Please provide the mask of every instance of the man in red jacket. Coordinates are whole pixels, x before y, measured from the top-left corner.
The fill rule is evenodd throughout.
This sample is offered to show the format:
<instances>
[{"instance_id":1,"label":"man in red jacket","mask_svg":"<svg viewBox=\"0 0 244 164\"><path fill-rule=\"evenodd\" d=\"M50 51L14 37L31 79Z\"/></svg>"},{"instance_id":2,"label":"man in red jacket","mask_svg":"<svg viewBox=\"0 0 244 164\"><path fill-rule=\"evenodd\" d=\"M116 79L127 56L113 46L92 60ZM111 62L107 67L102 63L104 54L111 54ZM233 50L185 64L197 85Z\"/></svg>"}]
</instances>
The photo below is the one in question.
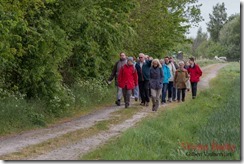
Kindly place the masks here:
<instances>
[{"instance_id":1,"label":"man in red jacket","mask_svg":"<svg viewBox=\"0 0 244 164\"><path fill-rule=\"evenodd\" d=\"M123 95L125 103L125 108L129 108L128 107L130 103L130 98L132 91L138 84L138 77L137 72L135 68L133 63L133 59L132 57L128 57L127 60L127 64L126 64L120 69L118 79L118 84L120 88L122 88Z\"/></svg>"},{"instance_id":2,"label":"man in red jacket","mask_svg":"<svg viewBox=\"0 0 244 164\"><path fill-rule=\"evenodd\" d=\"M188 69L188 72L190 76L191 87L192 93L192 99L195 99L196 98L197 90L197 84L200 80L200 76L202 76L202 72L199 66L194 62L194 58L190 57L192 58L189 58L189 63L190 65Z\"/></svg>"}]
</instances>

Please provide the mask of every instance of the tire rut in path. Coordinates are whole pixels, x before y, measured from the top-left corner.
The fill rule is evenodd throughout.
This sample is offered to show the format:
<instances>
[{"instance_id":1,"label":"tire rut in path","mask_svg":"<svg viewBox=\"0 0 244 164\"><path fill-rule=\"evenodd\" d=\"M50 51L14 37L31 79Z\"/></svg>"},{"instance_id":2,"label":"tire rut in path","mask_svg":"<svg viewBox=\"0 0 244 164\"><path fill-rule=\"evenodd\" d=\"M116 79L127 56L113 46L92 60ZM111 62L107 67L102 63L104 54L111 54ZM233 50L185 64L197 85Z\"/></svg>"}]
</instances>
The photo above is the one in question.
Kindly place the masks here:
<instances>
[{"instance_id":1,"label":"tire rut in path","mask_svg":"<svg viewBox=\"0 0 244 164\"><path fill-rule=\"evenodd\" d=\"M78 130L87 128L91 127L96 124L97 121L100 121L109 119L111 113L117 111L123 107L119 107L115 106L117 107L112 107L102 110L97 111L93 113L83 116L82 116L77 119L58 125L48 128L31 131L11 137L5 138L1 138L0 141L0 156L5 155L11 153L20 151L21 149L31 145L33 145L41 143L49 139L55 138L61 136L70 132L73 132Z\"/></svg>"}]
</instances>

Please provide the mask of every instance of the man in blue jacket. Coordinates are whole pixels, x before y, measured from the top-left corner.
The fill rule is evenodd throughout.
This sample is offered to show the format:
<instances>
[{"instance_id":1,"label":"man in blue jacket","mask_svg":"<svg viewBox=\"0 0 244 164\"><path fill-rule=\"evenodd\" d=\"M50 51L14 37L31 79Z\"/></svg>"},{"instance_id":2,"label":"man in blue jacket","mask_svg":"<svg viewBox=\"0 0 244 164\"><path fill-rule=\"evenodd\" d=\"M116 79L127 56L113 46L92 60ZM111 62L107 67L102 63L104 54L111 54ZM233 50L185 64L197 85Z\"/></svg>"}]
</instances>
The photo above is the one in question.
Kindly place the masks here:
<instances>
[{"instance_id":1,"label":"man in blue jacket","mask_svg":"<svg viewBox=\"0 0 244 164\"><path fill-rule=\"evenodd\" d=\"M135 66L137 70L138 76L139 92L140 92L141 100L141 104L139 105L148 106L149 104L149 100L150 102L149 95L149 84L150 70L152 58L151 58L148 60L145 59L145 55L142 53L140 53L139 56L139 60L136 64Z\"/></svg>"}]
</instances>

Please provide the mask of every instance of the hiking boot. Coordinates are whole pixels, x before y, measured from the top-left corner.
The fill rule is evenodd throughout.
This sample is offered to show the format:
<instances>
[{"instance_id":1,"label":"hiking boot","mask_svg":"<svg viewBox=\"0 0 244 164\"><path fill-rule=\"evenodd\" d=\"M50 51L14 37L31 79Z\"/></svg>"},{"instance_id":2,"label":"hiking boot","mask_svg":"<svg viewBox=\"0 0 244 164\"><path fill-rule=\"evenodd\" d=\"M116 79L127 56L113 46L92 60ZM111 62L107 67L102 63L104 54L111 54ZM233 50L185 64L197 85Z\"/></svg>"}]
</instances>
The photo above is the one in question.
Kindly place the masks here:
<instances>
[{"instance_id":1,"label":"hiking boot","mask_svg":"<svg viewBox=\"0 0 244 164\"><path fill-rule=\"evenodd\" d=\"M141 106L145 106L145 103L143 102L140 103Z\"/></svg>"},{"instance_id":2,"label":"hiking boot","mask_svg":"<svg viewBox=\"0 0 244 164\"><path fill-rule=\"evenodd\" d=\"M138 99L139 98L135 97L135 101L138 101Z\"/></svg>"},{"instance_id":3,"label":"hiking boot","mask_svg":"<svg viewBox=\"0 0 244 164\"><path fill-rule=\"evenodd\" d=\"M120 106L120 100L118 100L114 102L117 104L115 105Z\"/></svg>"}]
</instances>

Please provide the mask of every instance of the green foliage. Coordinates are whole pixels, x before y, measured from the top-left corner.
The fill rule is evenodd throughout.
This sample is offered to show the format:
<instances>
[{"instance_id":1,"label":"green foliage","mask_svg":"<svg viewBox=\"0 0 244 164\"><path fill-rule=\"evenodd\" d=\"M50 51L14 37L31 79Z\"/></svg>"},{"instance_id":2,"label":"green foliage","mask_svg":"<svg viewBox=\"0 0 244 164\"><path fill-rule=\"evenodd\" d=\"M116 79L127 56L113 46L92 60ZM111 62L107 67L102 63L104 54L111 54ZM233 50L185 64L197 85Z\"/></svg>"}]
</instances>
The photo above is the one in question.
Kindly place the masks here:
<instances>
[{"instance_id":1,"label":"green foliage","mask_svg":"<svg viewBox=\"0 0 244 164\"><path fill-rule=\"evenodd\" d=\"M222 70L220 76L212 82L212 87L200 93L197 99L188 101L173 110L166 110L159 114L159 116L142 121L138 126L128 130L120 137L113 140L108 144L80 158L83 160L240 160L240 78L240 67L239 63L233 63ZM212 140L219 144L232 144L236 146L236 150L231 152L231 156L189 156L185 153L198 152L196 151L183 148L181 143L188 143L193 145L212 144ZM212 152L211 147L207 153ZM230 151L222 151L222 153L228 152ZM204 153L202 150L200 153Z\"/></svg>"},{"instance_id":2,"label":"green foliage","mask_svg":"<svg viewBox=\"0 0 244 164\"><path fill-rule=\"evenodd\" d=\"M178 43L183 43L187 41L184 35L186 33L192 22L197 23L202 20L199 11L199 5L195 5L196 1L191 1L185 0L176 2L172 0L163 1L159 0L151 1L142 0L138 1L138 5L134 11L131 13L130 18L137 35L135 41L129 44L126 39L125 47L130 50L135 48L134 53L139 54L137 53L143 52L152 56L157 57L161 57L171 50L174 45Z\"/></svg>"},{"instance_id":3,"label":"green foliage","mask_svg":"<svg viewBox=\"0 0 244 164\"><path fill-rule=\"evenodd\" d=\"M226 10L225 5L224 3L221 4L217 3L216 6L213 7L213 12L214 13L210 14L209 13L210 21L211 22L207 23L207 29L210 34L211 39L215 42L219 41L219 33L222 28L227 21L227 14Z\"/></svg>"},{"instance_id":4,"label":"green foliage","mask_svg":"<svg viewBox=\"0 0 244 164\"><path fill-rule=\"evenodd\" d=\"M236 60L240 59L241 47L241 36L240 19L240 15L235 15L237 16L233 16L233 18L224 25L220 32L220 36L219 39L221 44L224 48L224 55L229 59L236 59Z\"/></svg>"},{"instance_id":5,"label":"green foliage","mask_svg":"<svg viewBox=\"0 0 244 164\"><path fill-rule=\"evenodd\" d=\"M2 0L0 3L0 89L2 89L1 98L5 98L6 95L10 95L21 94L26 101L39 101L44 104L45 112L52 117L61 117L75 104L81 104L82 107L87 105L96 99L100 102L104 101L104 97L103 93L107 94L108 92L103 82L110 74L118 53L124 51L132 56L140 52L144 52L158 57L168 50L175 44L185 41L184 35L191 24L195 24L201 20L199 5L196 4L198 0L183 0L176 3L172 0L163 1L157 0L151 2L143 0L138 1L134 0L118 0L114 1L108 0L84 0L80 1L74 0L34 0L30 1L26 0L19 1L15 0ZM37 124L44 125L46 114L35 112L29 115L32 121ZM79 90L91 96L79 96L75 88L83 88ZM97 92L93 92L90 87L94 87ZM90 89L83 91L84 86Z\"/></svg>"}]
</instances>

